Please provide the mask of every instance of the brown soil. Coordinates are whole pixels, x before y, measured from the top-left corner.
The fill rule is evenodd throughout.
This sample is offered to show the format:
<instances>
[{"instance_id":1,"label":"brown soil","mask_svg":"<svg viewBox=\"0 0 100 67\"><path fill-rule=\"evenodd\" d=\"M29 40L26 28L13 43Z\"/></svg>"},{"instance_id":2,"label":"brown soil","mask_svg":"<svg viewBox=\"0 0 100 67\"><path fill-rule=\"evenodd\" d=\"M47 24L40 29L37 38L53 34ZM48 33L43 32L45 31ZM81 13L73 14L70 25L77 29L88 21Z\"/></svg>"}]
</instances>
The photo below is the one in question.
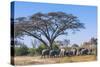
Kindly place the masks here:
<instances>
[{"instance_id":1,"label":"brown soil","mask_svg":"<svg viewBox=\"0 0 100 67\"><path fill-rule=\"evenodd\" d=\"M91 61L95 61L96 60L96 56L94 55L88 55L86 56L78 56L68 57L54 58L42 58L39 56L32 57L28 56L18 56L14 58L15 64L16 65L23 65L36 64L48 64L61 63L75 62L82 62Z\"/></svg>"}]
</instances>

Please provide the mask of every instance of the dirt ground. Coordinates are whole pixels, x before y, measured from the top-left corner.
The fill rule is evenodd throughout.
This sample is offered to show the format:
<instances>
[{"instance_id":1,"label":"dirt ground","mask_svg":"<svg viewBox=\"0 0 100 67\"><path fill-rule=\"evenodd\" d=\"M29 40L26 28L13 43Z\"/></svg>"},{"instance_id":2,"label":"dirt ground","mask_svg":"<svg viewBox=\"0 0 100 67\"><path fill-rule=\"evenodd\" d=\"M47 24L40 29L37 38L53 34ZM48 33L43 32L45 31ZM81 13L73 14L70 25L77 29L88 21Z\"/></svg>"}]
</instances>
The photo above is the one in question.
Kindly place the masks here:
<instances>
[{"instance_id":1,"label":"dirt ground","mask_svg":"<svg viewBox=\"0 0 100 67\"><path fill-rule=\"evenodd\" d=\"M16 65L27 65L34 64L32 65L37 64L48 64L61 63L68 63L77 62L81 62L94 61L96 60L96 56L94 55L87 55L85 56L78 56L68 57L54 58L42 58L39 56L32 57L28 56L18 56L14 58L15 64Z\"/></svg>"}]
</instances>

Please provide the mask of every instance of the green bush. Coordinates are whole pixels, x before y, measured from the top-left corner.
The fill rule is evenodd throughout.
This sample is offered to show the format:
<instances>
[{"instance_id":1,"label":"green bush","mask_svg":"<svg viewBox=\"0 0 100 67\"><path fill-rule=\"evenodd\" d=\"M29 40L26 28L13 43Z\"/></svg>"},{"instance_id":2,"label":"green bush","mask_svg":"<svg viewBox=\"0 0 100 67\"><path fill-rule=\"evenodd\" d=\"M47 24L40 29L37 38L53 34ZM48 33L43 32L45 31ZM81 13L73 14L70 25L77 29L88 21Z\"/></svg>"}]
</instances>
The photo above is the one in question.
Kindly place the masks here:
<instances>
[{"instance_id":1,"label":"green bush","mask_svg":"<svg viewBox=\"0 0 100 67\"><path fill-rule=\"evenodd\" d=\"M36 49L34 48L29 48L29 55L32 56L36 55Z\"/></svg>"},{"instance_id":2,"label":"green bush","mask_svg":"<svg viewBox=\"0 0 100 67\"><path fill-rule=\"evenodd\" d=\"M38 45L38 48L33 48L35 47L29 48L25 45L23 44L18 47L15 47L15 55L18 56L26 56L27 55L32 56L37 55L41 55L43 49L47 49L47 47L43 44L42 43L39 47ZM53 45L53 49L59 49L58 45Z\"/></svg>"},{"instance_id":3,"label":"green bush","mask_svg":"<svg viewBox=\"0 0 100 67\"><path fill-rule=\"evenodd\" d=\"M15 47L15 55L17 56L21 56L28 55L29 51L28 53L28 47L26 45L22 45L19 47Z\"/></svg>"},{"instance_id":4,"label":"green bush","mask_svg":"<svg viewBox=\"0 0 100 67\"><path fill-rule=\"evenodd\" d=\"M43 49L46 49L46 46L43 44L41 44L36 50L38 54L41 54Z\"/></svg>"}]
</instances>

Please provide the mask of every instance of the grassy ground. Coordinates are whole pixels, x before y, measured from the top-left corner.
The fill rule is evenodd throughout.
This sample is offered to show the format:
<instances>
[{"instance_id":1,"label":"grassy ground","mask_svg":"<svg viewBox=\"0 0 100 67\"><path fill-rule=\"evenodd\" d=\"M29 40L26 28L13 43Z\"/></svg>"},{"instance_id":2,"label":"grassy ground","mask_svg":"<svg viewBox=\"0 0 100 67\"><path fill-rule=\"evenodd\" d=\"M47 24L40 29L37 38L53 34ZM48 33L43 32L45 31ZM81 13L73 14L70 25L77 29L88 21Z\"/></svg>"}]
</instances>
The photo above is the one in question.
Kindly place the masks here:
<instances>
[{"instance_id":1,"label":"grassy ground","mask_svg":"<svg viewBox=\"0 0 100 67\"><path fill-rule=\"evenodd\" d=\"M61 63L66 63L79 62L93 61L97 60L96 59L96 56L94 55L88 55L84 56L77 56L69 57L55 58L44 58L46 59L42 58L41 60L40 56L33 57L27 56L18 56L14 58L15 62L15 65L23 65L36 64L48 64Z\"/></svg>"}]
</instances>

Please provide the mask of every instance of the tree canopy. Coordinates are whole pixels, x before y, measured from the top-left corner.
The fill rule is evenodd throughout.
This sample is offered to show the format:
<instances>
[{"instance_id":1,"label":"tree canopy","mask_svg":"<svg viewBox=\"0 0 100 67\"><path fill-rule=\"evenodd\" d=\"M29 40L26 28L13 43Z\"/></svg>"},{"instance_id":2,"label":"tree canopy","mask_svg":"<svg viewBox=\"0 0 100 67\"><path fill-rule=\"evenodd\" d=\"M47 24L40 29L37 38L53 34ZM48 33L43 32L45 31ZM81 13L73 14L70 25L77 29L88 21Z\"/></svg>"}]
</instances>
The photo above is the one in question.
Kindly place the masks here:
<instances>
[{"instance_id":1,"label":"tree canopy","mask_svg":"<svg viewBox=\"0 0 100 67\"><path fill-rule=\"evenodd\" d=\"M68 33L68 31L66 30L78 31L82 28L85 28L83 23L80 23L80 22L77 16L71 15L73 14L69 14L62 12L56 12L42 13L38 12L40 13L36 13L31 16L27 17L20 17L15 19L14 22L14 33L15 35L13 36L18 37L24 35L32 36L33 37L39 40L47 47L51 49L52 49L52 45L54 41L58 36L63 35L67 35ZM44 37L47 39L48 43L44 40Z\"/></svg>"}]
</instances>

